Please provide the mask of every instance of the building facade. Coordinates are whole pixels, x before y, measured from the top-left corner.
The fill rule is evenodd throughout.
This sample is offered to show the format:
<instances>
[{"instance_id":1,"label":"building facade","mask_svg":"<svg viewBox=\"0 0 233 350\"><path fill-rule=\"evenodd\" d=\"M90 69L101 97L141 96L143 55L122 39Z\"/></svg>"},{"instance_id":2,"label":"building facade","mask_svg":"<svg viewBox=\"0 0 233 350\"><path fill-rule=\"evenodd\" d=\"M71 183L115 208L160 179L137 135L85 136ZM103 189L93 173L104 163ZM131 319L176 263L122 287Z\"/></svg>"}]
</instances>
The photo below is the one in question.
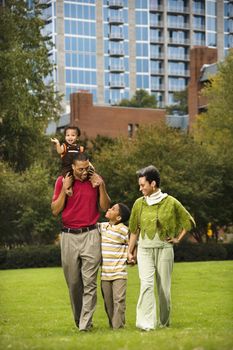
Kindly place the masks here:
<instances>
[{"instance_id":1,"label":"building facade","mask_svg":"<svg viewBox=\"0 0 233 350\"><path fill-rule=\"evenodd\" d=\"M173 92L183 90L187 87L190 75L190 51L193 46L205 46L217 49L218 60L223 59L229 48L233 47L233 1L215 0L40 0L48 5L44 13L47 23L44 31L51 36L55 46L51 54L51 58L55 63L54 80L59 91L65 95L65 101L69 104L70 94L79 90L86 90L93 94L94 103L102 105L114 105L124 98L131 98L137 89L143 88L156 96L159 108L173 103Z\"/></svg>"},{"instance_id":2,"label":"building facade","mask_svg":"<svg viewBox=\"0 0 233 350\"><path fill-rule=\"evenodd\" d=\"M201 93L203 88L208 81L216 74L218 70L217 49L205 47L198 47L191 49L190 60L190 79L188 89L188 97L189 123L189 127L191 130L197 115L207 110L208 100L206 96Z\"/></svg>"},{"instance_id":3,"label":"building facade","mask_svg":"<svg viewBox=\"0 0 233 350\"><path fill-rule=\"evenodd\" d=\"M86 136L89 138L94 138L98 135L105 136L113 138L121 136L129 137L133 137L140 126L152 124L163 124L166 122L164 109L134 108L120 107L99 105L93 104L93 96L91 93L83 92L71 93L71 100L70 123L77 126L81 129L82 136Z\"/></svg>"}]
</instances>

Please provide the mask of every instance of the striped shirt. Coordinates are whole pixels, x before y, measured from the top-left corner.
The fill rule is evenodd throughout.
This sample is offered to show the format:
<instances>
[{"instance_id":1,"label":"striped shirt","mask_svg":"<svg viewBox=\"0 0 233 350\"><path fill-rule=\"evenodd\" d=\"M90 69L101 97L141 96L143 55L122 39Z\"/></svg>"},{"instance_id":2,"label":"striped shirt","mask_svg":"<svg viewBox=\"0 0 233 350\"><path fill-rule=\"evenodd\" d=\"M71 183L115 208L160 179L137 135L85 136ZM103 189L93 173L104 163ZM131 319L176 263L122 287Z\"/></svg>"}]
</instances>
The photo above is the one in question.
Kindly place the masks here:
<instances>
[{"instance_id":1,"label":"striped shirt","mask_svg":"<svg viewBox=\"0 0 233 350\"><path fill-rule=\"evenodd\" d=\"M106 280L127 279L126 263L127 259L128 235L128 227L121 223L115 225L111 225L107 222L100 224L101 242L102 253L101 276L101 280Z\"/></svg>"}]
</instances>

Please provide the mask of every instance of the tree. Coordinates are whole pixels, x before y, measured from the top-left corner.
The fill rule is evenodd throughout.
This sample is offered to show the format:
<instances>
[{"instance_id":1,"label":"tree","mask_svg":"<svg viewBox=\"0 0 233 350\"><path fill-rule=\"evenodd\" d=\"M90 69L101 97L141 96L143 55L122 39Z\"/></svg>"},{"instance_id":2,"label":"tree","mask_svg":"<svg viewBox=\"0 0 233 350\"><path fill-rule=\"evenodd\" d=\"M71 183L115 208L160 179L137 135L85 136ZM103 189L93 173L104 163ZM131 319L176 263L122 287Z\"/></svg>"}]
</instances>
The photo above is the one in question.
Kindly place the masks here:
<instances>
[{"instance_id":1,"label":"tree","mask_svg":"<svg viewBox=\"0 0 233 350\"><path fill-rule=\"evenodd\" d=\"M1 228L0 245L12 247L19 245L30 244L48 244L54 242L56 236L59 232L59 223L57 219L52 216L50 207L53 189L53 185L51 184L50 175L47 169L42 169L40 165L35 164L20 175L14 172L4 163L0 161L0 169L1 173L0 182L0 224Z\"/></svg>"},{"instance_id":2,"label":"tree","mask_svg":"<svg viewBox=\"0 0 233 350\"><path fill-rule=\"evenodd\" d=\"M205 87L202 91L202 94L208 98L208 110L198 116L195 128L195 135L196 139L208 148L212 153L217 154L220 158L229 162L233 160L233 115L233 50L230 51L224 62L218 65L218 72Z\"/></svg>"},{"instance_id":3,"label":"tree","mask_svg":"<svg viewBox=\"0 0 233 350\"><path fill-rule=\"evenodd\" d=\"M58 118L58 114L60 110L60 96L54 89L54 84L50 78L53 70L53 65L50 61L48 56L51 45L50 39L46 36L42 36L41 31L45 24L41 17L42 6L37 0L33 4L33 9L27 7L27 1L21 0L5 0L4 6L0 6L0 122L0 138L2 159L8 162L15 170L20 171L24 170L34 162L34 158L43 154L44 137L44 133L49 120Z\"/></svg>"},{"instance_id":4,"label":"tree","mask_svg":"<svg viewBox=\"0 0 233 350\"><path fill-rule=\"evenodd\" d=\"M132 98L128 100L129 99L123 99L119 104L119 106L133 107L140 108L157 108L157 104L156 97L153 95L149 95L149 94L146 90L140 89L141 90L137 90Z\"/></svg>"},{"instance_id":5,"label":"tree","mask_svg":"<svg viewBox=\"0 0 233 350\"><path fill-rule=\"evenodd\" d=\"M223 62L219 64L217 73L204 88L202 94L207 97L208 103L208 110L198 116L196 124L194 127L194 136L197 142L201 143L203 148L206 148L210 154L216 158L216 164L221 167L223 173L220 186L222 187L222 204L225 208L224 214L222 217L223 224L231 224L233 221L233 204L232 200L233 186L233 106L233 50L230 50L228 55Z\"/></svg>"},{"instance_id":6,"label":"tree","mask_svg":"<svg viewBox=\"0 0 233 350\"><path fill-rule=\"evenodd\" d=\"M171 105L167 106L167 108L166 109L168 114L173 114L175 113L181 115L187 115L188 113L188 89L186 88L185 90L181 91L177 91L173 93L173 98L175 103Z\"/></svg>"},{"instance_id":7,"label":"tree","mask_svg":"<svg viewBox=\"0 0 233 350\"><path fill-rule=\"evenodd\" d=\"M195 142L191 136L165 126L147 125L139 129L136 136L131 140L120 138L114 145L102 148L102 152L94 156L93 162L97 169L105 179L110 196L115 201L124 201L131 207L136 198L141 195L138 190L136 175L137 170L150 164L155 165L160 170L162 182L161 181L162 190L174 196L181 201L194 216L197 223L198 229L205 227L210 218L213 217L220 221L229 214L227 208L222 206L223 197L222 192L222 178L224 173L220 166L216 163L216 158L210 155L208 151L199 144Z\"/></svg>"}]
</instances>

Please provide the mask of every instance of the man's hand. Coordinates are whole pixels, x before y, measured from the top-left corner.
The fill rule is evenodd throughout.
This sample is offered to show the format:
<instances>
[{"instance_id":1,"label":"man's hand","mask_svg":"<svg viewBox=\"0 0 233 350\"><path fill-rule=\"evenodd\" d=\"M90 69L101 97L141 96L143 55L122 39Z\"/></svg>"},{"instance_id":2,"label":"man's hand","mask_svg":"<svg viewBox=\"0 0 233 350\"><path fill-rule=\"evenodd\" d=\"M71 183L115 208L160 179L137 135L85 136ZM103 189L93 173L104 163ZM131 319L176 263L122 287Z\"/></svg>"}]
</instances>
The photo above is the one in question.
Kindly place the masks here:
<instances>
[{"instance_id":1,"label":"man's hand","mask_svg":"<svg viewBox=\"0 0 233 350\"><path fill-rule=\"evenodd\" d=\"M66 193L68 190L72 185L72 180L73 182L72 175L70 175L67 173L65 177L63 179L63 188Z\"/></svg>"},{"instance_id":2,"label":"man's hand","mask_svg":"<svg viewBox=\"0 0 233 350\"><path fill-rule=\"evenodd\" d=\"M103 179L96 173L92 173L94 174L90 176L90 181L94 189L94 187L96 187L101 186L99 185L103 184Z\"/></svg>"}]
</instances>

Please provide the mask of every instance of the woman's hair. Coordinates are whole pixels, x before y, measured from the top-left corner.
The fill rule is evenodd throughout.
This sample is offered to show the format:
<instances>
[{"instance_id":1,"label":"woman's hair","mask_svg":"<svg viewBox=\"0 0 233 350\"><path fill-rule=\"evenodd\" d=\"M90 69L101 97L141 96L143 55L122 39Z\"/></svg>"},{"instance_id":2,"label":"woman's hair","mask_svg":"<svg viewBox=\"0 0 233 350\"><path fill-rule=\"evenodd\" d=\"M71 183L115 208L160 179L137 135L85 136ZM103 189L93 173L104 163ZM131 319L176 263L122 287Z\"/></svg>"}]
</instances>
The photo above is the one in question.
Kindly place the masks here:
<instances>
[{"instance_id":1,"label":"woman's hair","mask_svg":"<svg viewBox=\"0 0 233 350\"><path fill-rule=\"evenodd\" d=\"M138 178L143 177L145 177L148 182L151 183L153 181L157 182L156 183L156 185L159 189L160 183L160 174L157 168L152 165L150 165L137 171L136 173L138 177Z\"/></svg>"},{"instance_id":2,"label":"woman's hair","mask_svg":"<svg viewBox=\"0 0 233 350\"><path fill-rule=\"evenodd\" d=\"M122 203L118 203L120 216L121 216L121 222L124 223L128 221L130 216L130 210L127 205L126 205Z\"/></svg>"},{"instance_id":3,"label":"woman's hair","mask_svg":"<svg viewBox=\"0 0 233 350\"><path fill-rule=\"evenodd\" d=\"M65 137L66 135L66 131L71 129L72 130L76 130L78 138L81 134L81 132L79 128L75 126L67 126L66 128L65 126L64 133Z\"/></svg>"}]
</instances>

